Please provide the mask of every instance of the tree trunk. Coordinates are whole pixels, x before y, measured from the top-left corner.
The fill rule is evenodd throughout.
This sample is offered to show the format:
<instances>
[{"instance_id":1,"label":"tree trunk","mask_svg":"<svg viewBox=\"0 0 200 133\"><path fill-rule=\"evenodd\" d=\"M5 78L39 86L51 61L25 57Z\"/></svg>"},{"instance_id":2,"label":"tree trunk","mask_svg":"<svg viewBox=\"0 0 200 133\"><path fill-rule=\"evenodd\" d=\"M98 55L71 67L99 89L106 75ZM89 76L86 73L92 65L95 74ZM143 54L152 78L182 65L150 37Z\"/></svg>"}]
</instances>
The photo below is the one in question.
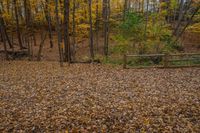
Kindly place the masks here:
<instances>
[{"instance_id":1,"label":"tree trunk","mask_svg":"<svg viewBox=\"0 0 200 133\"><path fill-rule=\"evenodd\" d=\"M104 54L107 58L108 54L108 49L109 35L109 24L110 10L110 0L103 0L103 15L104 29Z\"/></svg>"},{"instance_id":2,"label":"tree trunk","mask_svg":"<svg viewBox=\"0 0 200 133\"><path fill-rule=\"evenodd\" d=\"M19 46L20 46L20 49L23 49L24 48L22 43L20 30L19 23L19 17L18 13L17 4L16 0L13 0L13 4L15 12L16 26L17 33Z\"/></svg>"},{"instance_id":3,"label":"tree trunk","mask_svg":"<svg viewBox=\"0 0 200 133\"><path fill-rule=\"evenodd\" d=\"M61 51L63 51L61 47L62 36L61 33L60 22L59 18L58 5L58 0L55 0L55 6L56 20L56 25L58 40L58 47L59 51L60 63L61 68L63 65L63 52Z\"/></svg>"},{"instance_id":4,"label":"tree trunk","mask_svg":"<svg viewBox=\"0 0 200 133\"><path fill-rule=\"evenodd\" d=\"M48 33L50 42L50 48L53 48L53 40L52 31L52 27L51 22L52 24L51 19L51 18L49 10L49 0L44 0L46 1L45 6L45 16L48 23L48 27L49 35Z\"/></svg>"},{"instance_id":5,"label":"tree trunk","mask_svg":"<svg viewBox=\"0 0 200 133\"><path fill-rule=\"evenodd\" d=\"M144 38L145 40L147 37L147 29L149 17L149 0L147 0L146 11L146 21L145 25Z\"/></svg>"},{"instance_id":6,"label":"tree trunk","mask_svg":"<svg viewBox=\"0 0 200 133\"><path fill-rule=\"evenodd\" d=\"M72 19L73 23L72 21L73 25L72 29L73 31L72 30L73 34L72 32L73 36L73 41L72 44L73 42L72 47L73 45L72 54L73 60L75 60L75 55L76 51L75 46L76 48L76 23L75 19L76 15L75 17L76 13L76 0L73 0L73 12L72 16L73 18Z\"/></svg>"},{"instance_id":7,"label":"tree trunk","mask_svg":"<svg viewBox=\"0 0 200 133\"><path fill-rule=\"evenodd\" d=\"M96 26L95 24L96 28L95 27L96 31L96 52L98 52L99 46L99 41L98 43L99 39L99 0L96 0Z\"/></svg>"},{"instance_id":8,"label":"tree trunk","mask_svg":"<svg viewBox=\"0 0 200 133\"><path fill-rule=\"evenodd\" d=\"M177 39L178 41L178 39L184 32L188 26L192 21L192 20L197 12L200 10L200 5L198 6L197 7L194 11L192 15L189 20L188 20L186 24L183 28L178 34L177 32L177 37L176 35Z\"/></svg>"},{"instance_id":9,"label":"tree trunk","mask_svg":"<svg viewBox=\"0 0 200 133\"><path fill-rule=\"evenodd\" d=\"M6 39L8 43L10 48L13 48L13 46L8 35L6 28L4 19L1 17L1 22L3 27L4 26L3 30L4 30L5 39ZM2 11L0 9L0 15L2 15ZM3 40L3 34L2 36L2 42Z\"/></svg>"},{"instance_id":10,"label":"tree trunk","mask_svg":"<svg viewBox=\"0 0 200 133\"><path fill-rule=\"evenodd\" d=\"M190 7L190 6L192 3L192 2L191 0L187 6L186 5L184 10L184 1L182 0L181 2L179 14L178 20L177 24L173 33L175 36L179 36L178 35L180 31L181 25L183 18L187 12Z\"/></svg>"},{"instance_id":11,"label":"tree trunk","mask_svg":"<svg viewBox=\"0 0 200 133\"><path fill-rule=\"evenodd\" d=\"M127 19L124 17L126 17L127 9L128 0L125 0L124 2L124 6L123 19L123 20Z\"/></svg>"},{"instance_id":12,"label":"tree trunk","mask_svg":"<svg viewBox=\"0 0 200 133\"><path fill-rule=\"evenodd\" d=\"M42 33L41 38L41 42L39 46L38 57L37 56L37 61L40 61L41 60L41 56L44 44L46 37L47 34L46 33Z\"/></svg>"},{"instance_id":13,"label":"tree trunk","mask_svg":"<svg viewBox=\"0 0 200 133\"><path fill-rule=\"evenodd\" d=\"M2 17L0 15L0 31L2 36L4 49L6 58L8 61L8 55L6 41L5 30L5 26L3 22L4 21Z\"/></svg>"},{"instance_id":14,"label":"tree trunk","mask_svg":"<svg viewBox=\"0 0 200 133\"><path fill-rule=\"evenodd\" d=\"M92 6L92 0L88 0L89 8L89 16L90 30L89 36L90 40L89 42L90 46L90 55L93 63L94 59L94 54L93 41L93 30L92 17L92 9L91 4Z\"/></svg>"},{"instance_id":15,"label":"tree trunk","mask_svg":"<svg viewBox=\"0 0 200 133\"><path fill-rule=\"evenodd\" d=\"M70 45L69 30L69 0L64 0L64 37L65 51L65 61L67 61L70 65L71 59L71 50Z\"/></svg>"}]
</instances>

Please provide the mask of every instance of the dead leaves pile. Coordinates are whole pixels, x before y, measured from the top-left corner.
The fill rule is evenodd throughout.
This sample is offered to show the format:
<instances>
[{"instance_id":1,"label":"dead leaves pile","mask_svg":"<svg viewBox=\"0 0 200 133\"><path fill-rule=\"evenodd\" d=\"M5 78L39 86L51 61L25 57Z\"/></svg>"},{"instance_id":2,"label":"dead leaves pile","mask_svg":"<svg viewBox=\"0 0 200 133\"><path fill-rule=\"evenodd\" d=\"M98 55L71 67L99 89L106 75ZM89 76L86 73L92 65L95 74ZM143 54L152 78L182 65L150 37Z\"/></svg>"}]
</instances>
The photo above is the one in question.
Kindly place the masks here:
<instances>
[{"instance_id":1,"label":"dead leaves pile","mask_svg":"<svg viewBox=\"0 0 200 133\"><path fill-rule=\"evenodd\" d=\"M60 68L58 63L50 62L27 62L20 61L16 62L0 62L0 132L54 132L58 131L63 132L140 132L200 132L200 68L171 69L167 69L125 70L118 68L113 68L106 66L76 64L69 67Z\"/></svg>"}]
</instances>

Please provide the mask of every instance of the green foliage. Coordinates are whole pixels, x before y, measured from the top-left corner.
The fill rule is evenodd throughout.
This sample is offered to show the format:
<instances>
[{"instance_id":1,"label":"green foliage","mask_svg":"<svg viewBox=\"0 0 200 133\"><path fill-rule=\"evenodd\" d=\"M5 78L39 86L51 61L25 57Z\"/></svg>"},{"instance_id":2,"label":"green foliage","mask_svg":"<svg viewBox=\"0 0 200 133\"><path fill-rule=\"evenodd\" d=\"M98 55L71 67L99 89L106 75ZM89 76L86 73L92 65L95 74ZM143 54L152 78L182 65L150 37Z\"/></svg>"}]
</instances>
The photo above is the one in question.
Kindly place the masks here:
<instances>
[{"instance_id":1,"label":"green foliage","mask_svg":"<svg viewBox=\"0 0 200 133\"><path fill-rule=\"evenodd\" d=\"M173 10L177 8L178 8L178 1L176 0L170 0L170 9Z\"/></svg>"},{"instance_id":2,"label":"green foliage","mask_svg":"<svg viewBox=\"0 0 200 133\"><path fill-rule=\"evenodd\" d=\"M135 13L131 13L129 12L127 13L125 19L126 17L125 21L122 22L119 27L121 31L121 33L125 38L134 37L136 38L140 36L137 36L143 31L141 30L144 25L144 21L143 17Z\"/></svg>"},{"instance_id":3,"label":"green foliage","mask_svg":"<svg viewBox=\"0 0 200 133\"><path fill-rule=\"evenodd\" d=\"M120 44L121 45L116 45L111 48L111 53L115 53L120 54L126 53L127 50L128 52L129 46L128 45Z\"/></svg>"},{"instance_id":4,"label":"green foliage","mask_svg":"<svg viewBox=\"0 0 200 133\"><path fill-rule=\"evenodd\" d=\"M112 39L118 42L124 43L128 40L121 34L116 34L118 35L111 36Z\"/></svg>"},{"instance_id":5,"label":"green foliage","mask_svg":"<svg viewBox=\"0 0 200 133\"><path fill-rule=\"evenodd\" d=\"M123 63L123 59L119 57L115 57L111 56L110 57L106 57L102 58L101 62L104 64L112 64L114 66L118 65L122 65Z\"/></svg>"}]
</instances>

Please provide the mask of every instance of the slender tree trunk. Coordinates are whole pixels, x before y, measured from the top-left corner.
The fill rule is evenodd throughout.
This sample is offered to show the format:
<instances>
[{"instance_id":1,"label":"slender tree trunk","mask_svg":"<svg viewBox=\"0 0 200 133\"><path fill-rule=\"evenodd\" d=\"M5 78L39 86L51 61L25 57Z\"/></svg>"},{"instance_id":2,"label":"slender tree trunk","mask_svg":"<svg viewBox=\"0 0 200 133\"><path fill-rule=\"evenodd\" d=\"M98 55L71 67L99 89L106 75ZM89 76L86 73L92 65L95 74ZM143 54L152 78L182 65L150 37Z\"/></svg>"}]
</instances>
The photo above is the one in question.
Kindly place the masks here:
<instances>
[{"instance_id":1,"label":"slender tree trunk","mask_svg":"<svg viewBox=\"0 0 200 133\"><path fill-rule=\"evenodd\" d=\"M183 28L178 34L177 32L177 37L176 35L177 39L178 41L178 39L184 32L189 25L192 21L192 20L197 12L200 10L200 3L198 7L197 5L197 7L194 11L192 15L189 20L188 20L186 24Z\"/></svg>"},{"instance_id":2,"label":"slender tree trunk","mask_svg":"<svg viewBox=\"0 0 200 133\"><path fill-rule=\"evenodd\" d=\"M124 2L124 6L123 19L123 20L127 19L124 17L126 17L127 9L128 0L125 0Z\"/></svg>"},{"instance_id":3,"label":"slender tree trunk","mask_svg":"<svg viewBox=\"0 0 200 133\"><path fill-rule=\"evenodd\" d=\"M90 46L90 55L93 63L94 59L94 50L93 46L94 48L93 43L93 30L92 17L92 0L88 0L89 8L89 16L90 30L89 36L90 40L89 42Z\"/></svg>"},{"instance_id":4,"label":"slender tree trunk","mask_svg":"<svg viewBox=\"0 0 200 133\"><path fill-rule=\"evenodd\" d=\"M5 33L6 39L8 43L10 48L13 49L14 48L12 43L11 42L6 29L5 28ZM5 26L5 23L4 24Z\"/></svg>"},{"instance_id":5,"label":"slender tree trunk","mask_svg":"<svg viewBox=\"0 0 200 133\"><path fill-rule=\"evenodd\" d=\"M10 48L13 48L13 46L8 35L7 30L5 25L5 22L4 19L2 17L1 18L2 19L1 22L4 27L3 29L4 29L4 35L5 35L5 38L7 41L8 42ZM2 11L0 10L0 15L2 15ZM3 41L3 38L2 38L2 41ZM3 37L3 36L2 37Z\"/></svg>"},{"instance_id":6,"label":"slender tree trunk","mask_svg":"<svg viewBox=\"0 0 200 133\"><path fill-rule=\"evenodd\" d=\"M104 54L107 58L108 54L108 50L109 36L109 24L110 10L110 0L103 0L103 15L104 29Z\"/></svg>"},{"instance_id":7,"label":"slender tree trunk","mask_svg":"<svg viewBox=\"0 0 200 133\"><path fill-rule=\"evenodd\" d=\"M55 0L55 6L56 20L56 25L58 40L58 47L59 51L60 63L61 68L63 65L63 52L61 51L63 51L61 47L62 36L61 33L60 22L59 18L58 5L58 0Z\"/></svg>"},{"instance_id":8,"label":"slender tree trunk","mask_svg":"<svg viewBox=\"0 0 200 133\"><path fill-rule=\"evenodd\" d=\"M76 15L75 17L76 13L76 0L73 0L73 12L72 16L73 18L72 19L73 23L72 21L73 25L72 29L73 31L72 30L73 34L72 32L73 36L73 41L72 39L73 42L73 46L72 44L73 47L72 52L73 60L75 60L75 55L76 51L75 46L76 48L76 24L75 19Z\"/></svg>"},{"instance_id":9,"label":"slender tree trunk","mask_svg":"<svg viewBox=\"0 0 200 133\"><path fill-rule=\"evenodd\" d=\"M10 0L6 0L7 8L7 12L10 13Z\"/></svg>"},{"instance_id":10,"label":"slender tree trunk","mask_svg":"<svg viewBox=\"0 0 200 133\"><path fill-rule=\"evenodd\" d=\"M96 26L95 24L96 28L95 27L96 31L96 52L98 52L99 46L99 41L98 43L99 39L99 0L96 0Z\"/></svg>"},{"instance_id":11,"label":"slender tree trunk","mask_svg":"<svg viewBox=\"0 0 200 133\"><path fill-rule=\"evenodd\" d=\"M20 30L19 23L19 17L18 13L17 4L16 0L13 0L13 4L15 12L16 26L17 31L18 41L20 48L23 49L23 44L22 43Z\"/></svg>"},{"instance_id":12,"label":"slender tree trunk","mask_svg":"<svg viewBox=\"0 0 200 133\"><path fill-rule=\"evenodd\" d=\"M41 42L39 46L39 48L37 60L40 61L41 60L41 56L44 44L46 37L47 34L46 33L42 33L41 38ZM29 46L30 48L30 45Z\"/></svg>"},{"instance_id":13,"label":"slender tree trunk","mask_svg":"<svg viewBox=\"0 0 200 133\"><path fill-rule=\"evenodd\" d=\"M0 37L1 37L0 41L3 42L3 36L1 32L0 33Z\"/></svg>"},{"instance_id":14,"label":"slender tree trunk","mask_svg":"<svg viewBox=\"0 0 200 133\"><path fill-rule=\"evenodd\" d=\"M142 13L144 13L144 0L142 0Z\"/></svg>"},{"instance_id":15,"label":"slender tree trunk","mask_svg":"<svg viewBox=\"0 0 200 133\"><path fill-rule=\"evenodd\" d=\"M192 3L192 1L190 1L188 5L184 7L186 8L184 10L183 0L181 2L179 14L178 21L174 31L173 33L176 37L178 35L180 31L181 25L183 18L187 12L190 7Z\"/></svg>"},{"instance_id":16,"label":"slender tree trunk","mask_svg":"<svg viewBox=\"0 0 200 133\"><path fill-rule=\"evenodd\" d=\"M70 44L69 29L69 3L70 5L69 0L64 0L64 37L65 51L65 61L67 61L70 65L71 59L71 51Z\"/></svg>"},{"instance_id":17,"label":"slender tree trunk","mask_svg":"<svg viewBox=\"0 0 200 133\"><path fill-rule=\"evenodd\" d=\"M147 0L146 11L146 21L145 25L144 38L145 40L147 37L147 29L149 17L149 0Z\"/></svg>"},{"instance_id":18,"label":"slender tree trunk","mask_svg":"<svg viewBox=\"0 0 200 133\"><path fill-rule=\"evenodd\" d=\"M0 15L0 31L2 36L4 49L5 54L7 61L8 59L8 55L6 41L5 30L5 26L3 22L4 21L2 17Z\"/></svg>"},{"instance_id":19,"label":"slender tree trunk","mask_svg":"<svg viewBox=\"0 0 200 133\"><path fill-rule=\"evenodd\" d=\"M46 1L45 6L45 16L48 23L48 27L49 35L48 33L49 37L50 43L50 48L53 48L54 44L53 46L53 42L52 29L51 18L49 10L49 0L44 0Z\"/></svg>"}]
</instances>

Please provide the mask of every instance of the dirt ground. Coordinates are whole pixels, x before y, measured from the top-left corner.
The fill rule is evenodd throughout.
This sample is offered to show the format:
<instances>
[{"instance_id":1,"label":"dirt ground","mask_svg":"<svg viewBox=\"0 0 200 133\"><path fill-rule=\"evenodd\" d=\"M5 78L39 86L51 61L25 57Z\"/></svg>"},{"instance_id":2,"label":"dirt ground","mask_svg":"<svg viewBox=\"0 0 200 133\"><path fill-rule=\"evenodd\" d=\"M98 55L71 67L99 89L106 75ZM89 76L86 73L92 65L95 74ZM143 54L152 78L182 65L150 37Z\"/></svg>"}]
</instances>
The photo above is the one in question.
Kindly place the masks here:
<instances>
[{"instance_id":1,"label":"dirt ground","mask_svg":"<svg viewBox=\"0 0 200 133\"><path fill-rule=\"evenodd\" d=\"M60 68L58 62L39 62L17 61L8 62L0 61L0 132L26 132L30 133L49 132L81 132L83 133L92 132L178 132L183 133L200 132L200 68L168 69L147 69L143 70L127 69L126 70L116 67L114 68L110 66L83 64L76 64Z\"/></svg>"},{"instance_id":2,"label":"dirt ground","mask_svg":"<svg viewBox=\"0 0 200 133\"><path fill-rule=\"evenodd\" d=\"M58 61L59 59L59 53L57 41L57 37L56 33L53 33L53 41L54 47L52 48L50 48L50 43L48 35L47 36L44 42L44 43L41 56L41 60L44 61ZM90 56L89 51L89 42L88 38L84 38L82 39L76 40L76 48L75 46L76 52L76 61L81 62L86 60L89 59ZM39 33L35 34L36 42L36 46L32 40L33 56L33 60L37 60L38 53L40 44L41 43L43 39L42 40L41 34L44 32ZM100 34L99 37L99 50L100 51L96 52L96 44L94 44L95 46L95 53L98 54L103 54L103 47L102 49L103 43L103 39ZM5 61L5 56L3 44L0 41L0 60L4 59ZM14 41L13 39L14 45L14 51L20 51L18 52L22 51L19 49L17 37L14 37ZM15 59L16 60L22 60L26 59L27 60L29 58L25 58L28 56L24 57L20 57ZM13 50L8 47L8 51L12 51ZM23 51L28 51L28 49L27 49ZM72 45L72 42L71 43Z\"/></svg>"},{"instance_id":3,"label":"dirt ground","mask_svg":"<svg viewBox=\"0 0 200 133\"><path fill-rule=\"evenodd\" d=\"M182 41L185 53L186 52L200 52L200 33L186 33L188 32L184 33L182 37Z\"/></svg>"},{"instance_id":4,"label":"dirt ground","mask_svg":"<svg viewBox=\"0 0 200 133\"><path fill-rule=\"evenodd\" d=\"M183 46L184 52L193 53L198 53L200 50L200 34L196 33L186 33L181 37L181 41ZM42 51L41 60L44 61L58 61L59 59L59 54L58 50L56 33L53 33L53 41L54 47L50 49L50 45L48 35L46 38L44 42L44 46ZM76 50L76 57L75 57L77 62L81 62L87 60L89 60L90 55L89 54L89 45L88 38L83 38L85 39L77 40L76 41L77 43L75 48ZM39 52L39 46L42 40L41 38L41 34L37 33L36 35L35 33L36 39L36 46L32 45L33 47L33 56L34 54L33 60L37 60L38 50ZM101 35L99 35L99 51L97 52L95 51L96 56L97 55L99 54L103 55L103 39ZM5 57L3 45L0 45L0 60L5 59ZM15 38L14 36L15 50L16 51L20 51L18 45L16 45L18 41L16 36ZM110 40L110 45L114 45L117 43L112 40ZM94 38L94 44L96 48L96 43ZM8 48L9 51L13 51L12 50ZM14 59L19 59L22 57ZM28 58L26 57L25 59L27 60Z\"/></svg>"}]
</instances>

